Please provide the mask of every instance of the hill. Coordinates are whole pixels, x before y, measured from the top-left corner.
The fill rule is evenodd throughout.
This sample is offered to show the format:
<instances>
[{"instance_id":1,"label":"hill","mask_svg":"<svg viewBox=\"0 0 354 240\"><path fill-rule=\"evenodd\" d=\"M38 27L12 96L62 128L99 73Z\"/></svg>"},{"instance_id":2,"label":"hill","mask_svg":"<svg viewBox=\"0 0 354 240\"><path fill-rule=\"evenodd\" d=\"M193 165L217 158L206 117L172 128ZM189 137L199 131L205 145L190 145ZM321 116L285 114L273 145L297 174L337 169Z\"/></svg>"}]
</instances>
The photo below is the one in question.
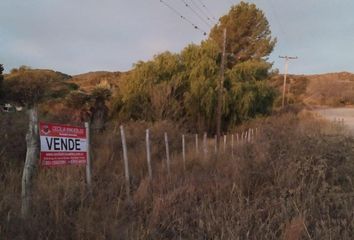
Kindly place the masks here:
<instances>
[{"instance_id":1,"label":"hill","mask_svg":"<svg viewBox=\"0 0 354 240\"><path fill-rule=\"evenodd\" d=\"M337 73L331 73L311 75L288 75L288 83L287 98L290 103L302 103L306 105L315 106L321 105L328 106L345 106L354 104L354 74L346 72L341 72ZM283 84L283 75L278 75L272 78L272 84L281 91Z\"/></svg>"},{"instance_id":2,"label":"hill","mask_svg":"<svg viewBox=\"0 0 354 240\"><path fill-rule=\"evenodd\" d=\"M23 66L19 68L11 70L9 74L4 75L4 83L5 89L11 89L11 91L6 94L8 98L13 100L15 99L23 101L23 98L28 98L32 94L37 94L41 92L49 98L47 99L56 98L61 98L65 96L70 91L78 89L78 86L75 84L70 82L71 76L60 72L46 69L32 69L28 67Z\"/></svg>"},{"instance_id":3,"label":"hill","mask_svg":"<svg viewBox=\"0 0 354 240\"><path fill-rule=\"evenodd\" d=\"M338 73L332 73L316 75L311 75L306 77L310 80L306 92L306 97L304 100L305 103L309 105L328 105L332 106L345 105L350 105L354 104L354 74L346 72L342 72Z\"/></svg>"},{"instance_id":4,"label":"hill","mask_svg":"<svg viewBox=\"0 0 354 240\"><path fill-rule=\"evenodd\" d=\"M24 73L30 74L31 76L35 77L39 77L46 79L51 82L64 81L66 81L72 78L70 75L61 72L48 69L33 69L29 67L25 66L21 66L21 67L10 70L12 71L8 74L4 74L5 80L17 77Z\"/></svg>"},{"instance_id":5,"label":"hill","mask_svg":"<svg viewBox=\"0 0 354 240\"><path fill-rule=\"evenodd\" d=\"M90 72L77 75L74 76L69 80L73 83L77 84L80 88L80 89L85 91L88 92L92 91L95 87L99 86L107 88L111 90L113 90L117 87L119 82L121 79L126 73L120 72L96 71L98 72Z\"/></svg>"},{"instance_id":6,"label":"hill","mask_svg":"<svg viewBox=\"0 0 354 240\"><path fill-rule=\"evenodd\" d=\"M61 72L47 69L34 69L24 66L17 69L13 69L10 74L5 74L5 81L17 78L22 74L26 74L33 78L41 78L46 82L58 85L64 84L73 86L76 85L82 90L88 92L92 91L95 87L104 87L113 90L117 87L119 82L123 76L128 73L116 71L118 72L100 71L84 73L72 76Z\"/></svg>"}]
</instances>

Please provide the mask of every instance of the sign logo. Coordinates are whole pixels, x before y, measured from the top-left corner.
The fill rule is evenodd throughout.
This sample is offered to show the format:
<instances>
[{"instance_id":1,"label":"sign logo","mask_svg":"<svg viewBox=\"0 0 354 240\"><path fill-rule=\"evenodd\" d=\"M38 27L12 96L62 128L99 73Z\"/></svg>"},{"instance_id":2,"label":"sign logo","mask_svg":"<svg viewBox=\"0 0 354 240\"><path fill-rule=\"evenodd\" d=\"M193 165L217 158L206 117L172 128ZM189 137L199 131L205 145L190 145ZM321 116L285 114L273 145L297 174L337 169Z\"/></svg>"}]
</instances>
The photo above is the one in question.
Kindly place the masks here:
<instances>
[{"instance_id":1,"label":"sign logo","mask_svg":"<svg viewBox=\"0 0 354 240\"><path fill-rule=\"evenodd\" d=\"M51 131L49 130L49 126L47 125L43 125L43 129L42 127L41 132L42 133L45 135L49 135Z\"/></svg>"}]
</instances>

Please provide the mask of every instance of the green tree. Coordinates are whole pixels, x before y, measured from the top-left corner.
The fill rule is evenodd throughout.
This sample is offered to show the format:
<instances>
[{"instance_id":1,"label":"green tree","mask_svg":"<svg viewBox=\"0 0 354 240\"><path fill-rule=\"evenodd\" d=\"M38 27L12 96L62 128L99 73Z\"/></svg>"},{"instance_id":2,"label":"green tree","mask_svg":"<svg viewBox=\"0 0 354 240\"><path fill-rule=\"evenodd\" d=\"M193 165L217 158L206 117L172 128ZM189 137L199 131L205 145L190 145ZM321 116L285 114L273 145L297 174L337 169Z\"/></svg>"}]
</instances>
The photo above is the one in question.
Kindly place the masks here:
<instances>
[{"instance_id":1,"label":"green tree","mask_svg":"<svg viewBox=\"0 0 354 240\"><path fill-rule=\"evenodd\" d=\"M270 70L272 66L272 64L262 60L250 60L238 64L234 66L231 70L229 70L227 74L230 79L237 82L258 81L267 79L270 75Z\"/></svg>"},{"instance_id":2,"label":"green tree","mask_svg":"<svg viewBox=\"0 0 354 240\"><path fill-rule=\"evenodd\" d=\"M276 92L274 88L269 85L267 81L254 81L250 82L247 82L232 84L231 88L227 95L229 100L227 104L228 110L228 114L224 115L224 121L226 122L227 126L237 124L254 117L258 115L264 115L270 113L274 100L276 96Z\"/></svg>"},{"instance_id":3,"label":"green tree","mask_svg":"<svg viewBox=\"0 0 354 240\"><path fill-rule=\"evenodd\" d=\"M233 55L228 59L228 67L231 68L237 63L254 59L258 60L268 56L272 51L275 45L276 40L272 38L269 24L263 12L257 8L255 4L241 2L241 3L232 7L228 14L220 18L220 23L214 26L211 31L209 38L215 40L222 50L223 42L223 32L225 28L227 31L226 48L226 52Z\"/></svg>"},{"instance_id":4,"label":"green tree","mask_svg":"<svg viewBox=\"0 0 354 240\"><path fill-rule=\"evenodd\" d=\"M226 115L224 112L224 126L233 125L257 116L258 115L262 115L270 113L276 96L276 90L269 84L268 80L272 73L270 70L273 65L261 59L259 60L250 60L237 64L231 69L227 71L225 80L226 96Z\"/></svg>"},{"instance_id":5,"label":"green tree","mask_svg":"<svg viewBox=\"0 0 354 240\"><path fill-rule=\"evenodd\" d=\"M184 65L185 73L184 73L187 77L189 87L184 95L184 100L183 104L186 110L186 119L190 128L202 131L214 129L215 121L215 114L217 99L216 91L218 78L219 78L219 67L220 65L217 61L219 53L219 49L215 42L211 41L207 41L199 45L190 45L183 50L181 54L181 58Z\"/></svg>"},{"instance_id":6,"label":"green tree","mask_svg":"<svg viewBox=\"0 0 354 240\"><path fill-rule=\"evenodd\" d=\"M178 54L173 54L169 52L166 52L155 56L153 60L145 62L138 62L135 66L134 70L128 75L123 80L118 91L115 95L115 109L119 112L119 116L123 119L131 119L136 120L140 119L151 120L176 119L180 117L182 110L180 104L180 102L183 98L184 89L186 84L181 74L184 71Z\"/></svg>"},{"instance_id":7,"label":"green tree","mask_svg":"<svg viewBox=\"0 0 354 240\"><path fill-rule=\"evenodd\" d=\"M228 29L227 49L229 56L223 89L222 125L225 132L230 126L261 114L266 114L270 112L275 96L273 88L269 86L267 80L271 74L272 65L265 60L273 48L276 41L271 38L268 23L262 11L258 10L255 5L242 2L238 5L233 7L227 15L221 18L221 23L213 28L210 38L198 45L194 44L189 45L180 54L174 54L167 52L157 55L150 61L137 63L132 71L126 77L114 95L115 109L122 120L144 120L151 121L168 119L181 122L192 131L207 131L215 134L216 123L217 88L220 75L222 33L223 27Z\"/></svg>"}]
</instances>

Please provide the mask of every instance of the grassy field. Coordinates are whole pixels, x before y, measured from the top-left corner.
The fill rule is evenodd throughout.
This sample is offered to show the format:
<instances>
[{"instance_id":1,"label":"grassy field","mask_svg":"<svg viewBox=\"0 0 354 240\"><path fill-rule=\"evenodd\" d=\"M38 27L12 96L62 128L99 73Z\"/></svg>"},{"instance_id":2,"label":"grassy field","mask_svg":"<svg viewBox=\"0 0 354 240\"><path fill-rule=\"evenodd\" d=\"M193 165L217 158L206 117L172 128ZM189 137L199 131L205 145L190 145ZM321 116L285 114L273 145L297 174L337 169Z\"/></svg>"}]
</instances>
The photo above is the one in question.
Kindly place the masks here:
<instances>
[{"instance_id":1,"label":"grassy field","mask_svg":"<svg viewBox=\"0 0 354 240\"><path fill-rule=\"evenodd\" d=\"M187 155L187 170L183 171L180 149L180 130L168 123L158 123L150 126L145 123L133 123L126 126L132 186L132 203L126 201L123 166L119 136L112 125L105 133L94 136L93 195L88 195L84 181L84 167L70 167L51 169L38 169L34 182L33 209L31 217L26 221L20 219L20 183L25 149L23 144L6 145L5 154L1 155L0 180L0 239L20 239L351 239L354 234L354 140L342 126L331 124L314 118L307 114L284 114L250 123L254 126L262 126L260 135L255 142L238 146L233 159L228 151L217 161L212 153L208 158L198 157L194 152L191 139L186 148L192 150ZM148 181L144 143L144 130L147 126L151 128L152 136L153 182ZM6 129L1 129L2 134L17 130L19 134L8 134L7 143L22 141L25 128L18 115ZM167 176L165 166L163 140L162 135L167 130L169 134L171 143L172 161L172 174ZM10 121L3 116L1 121Z\"/></svg>"}]
</instances>

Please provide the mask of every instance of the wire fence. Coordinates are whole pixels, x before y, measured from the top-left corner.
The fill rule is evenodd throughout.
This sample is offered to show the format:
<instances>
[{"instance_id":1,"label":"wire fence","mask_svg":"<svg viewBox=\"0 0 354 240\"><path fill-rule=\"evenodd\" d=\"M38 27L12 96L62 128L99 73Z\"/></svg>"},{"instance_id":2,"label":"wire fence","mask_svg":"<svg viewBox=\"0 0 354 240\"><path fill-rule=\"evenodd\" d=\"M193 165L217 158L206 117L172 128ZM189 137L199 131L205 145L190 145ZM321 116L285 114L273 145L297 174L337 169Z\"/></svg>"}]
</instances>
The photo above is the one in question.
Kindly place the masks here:
<instances>
[{"instance_id":1,"label":"wire fence","mask_svg":"<svg viewBox=\"0 0 354 240\"><path fill-rule=\"evenodd\" d=\"M121 141L122 156L124 165L124 170L126 185L127 200L131 199L130 192L131 192L130 185L131 179L129 155L138 151L145 154L147 174L151 181L154 177L154 173L157 165L152 163L161 162L164 166L165 174L170 175L173 170L173 166L179 165L182 166L183 171L186 171L186 162L191 158L204 160L212 158L217 159L221 154L230 156L234 160L235 153L238 148L246 144L254 143L257 139L260 132L260 128L250 128L245 131L226 134L221 137L218 145L216 136L211 138L205 133L201 135L199 134L179 134L178 137L169 135L168 131L157 135L152 134L150 129L145 130L145 141L137 141L136 137L129 140L129 134L126 133L124 126L120 125L119 130ZM158 152L163 153L164 154L156 154L156 148ZM173 160L175 164L171 164Z\"/></svg>"}]
</instances>

